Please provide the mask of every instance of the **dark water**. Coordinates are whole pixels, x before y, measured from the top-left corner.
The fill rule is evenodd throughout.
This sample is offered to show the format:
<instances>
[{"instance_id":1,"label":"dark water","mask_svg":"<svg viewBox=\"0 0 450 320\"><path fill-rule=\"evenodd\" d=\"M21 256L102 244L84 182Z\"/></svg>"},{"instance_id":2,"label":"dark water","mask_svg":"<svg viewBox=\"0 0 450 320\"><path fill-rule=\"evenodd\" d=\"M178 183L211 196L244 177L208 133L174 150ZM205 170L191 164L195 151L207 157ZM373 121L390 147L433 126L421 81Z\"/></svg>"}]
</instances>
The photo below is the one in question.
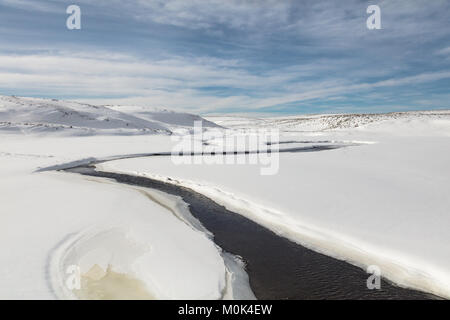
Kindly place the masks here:
<instances>
[{"instance_id":1,"label":"dark water","mask_svg":"<svg viewBox=\"0 0 450 320\"><path fill-rule=\"evenodd\" d=\"M433 299L437 297L417 291L401 288L382 280L381 290L369 290L366 286L366 281L369 275L359 268L347 263L313 251L299 245L277 235L271 231L240 215L230 211L214 202L208 198L190 189L147 178L121 174L95 171L93 167L85 166L65 170L91 176L111 178L120 183L151 188L182 197L185 202L189 204L191 213L213 234L215 243L224 250L233 254L241 256L246 263L246 270L249 276L251 288L258 299Z\"/></svg>"}]
</instances>

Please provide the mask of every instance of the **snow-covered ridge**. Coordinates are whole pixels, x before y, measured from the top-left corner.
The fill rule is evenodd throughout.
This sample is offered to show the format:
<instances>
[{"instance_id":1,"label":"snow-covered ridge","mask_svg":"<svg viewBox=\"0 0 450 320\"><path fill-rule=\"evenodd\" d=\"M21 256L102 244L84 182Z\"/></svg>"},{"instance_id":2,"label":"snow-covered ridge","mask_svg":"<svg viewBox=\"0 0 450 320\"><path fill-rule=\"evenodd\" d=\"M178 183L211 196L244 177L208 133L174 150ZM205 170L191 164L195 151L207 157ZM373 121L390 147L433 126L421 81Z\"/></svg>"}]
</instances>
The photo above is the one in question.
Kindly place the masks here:
<instances>
[{"instance_id":1,"label":"snow-covered ridge","mask_svg":"<svg viewBox=\"0 0 450 320\"><path fill-rule=\"evenodd\" d=\"M224 116L211 116L206 118L216 123L234 129L251 127L266 128L278 128L283 130L304 131L320 131L366 127L373 125L380 125L387 121L399 123L407 121L424 120L426 119L431 120L447 119L450 115L450 110L436 110L434 111L421 111L399 112L376 114L326 114L262 118Z\"/></svg>"},{"instance_id":2,"label":"snow-covered ridge","mask_svg":"<svg viewBox=\"0 0 450 320\"><path fill-rule=\"evenodd\" d=\"M172 112L165 110L152 109L146 113L147 108L141 107L119 107L97 106L89 104L51 99L29 98L10 96L0 96L0 130L31 132L62 132L72 134L170 134L175 127L191 127L195 121L204 121L204 127L212 127L216 125L197 116L189 114Z\"/></svg>"},{"instance_id":3,"label":"snow-covered ridge","mask_svg":"<svg viewBox=\"0 0 450 320\"><path fill-rule=\"evenodd\" d=\"M205 119L197 115L181 112L177 112L165 109L166 108L151 108L138 106L105 105L110 109L131 114L142 119L172 126L180 127L193 127L195 121L202 121L202 127L220 127L213 122L205 120Z\"/></svg>"}]
</instances>

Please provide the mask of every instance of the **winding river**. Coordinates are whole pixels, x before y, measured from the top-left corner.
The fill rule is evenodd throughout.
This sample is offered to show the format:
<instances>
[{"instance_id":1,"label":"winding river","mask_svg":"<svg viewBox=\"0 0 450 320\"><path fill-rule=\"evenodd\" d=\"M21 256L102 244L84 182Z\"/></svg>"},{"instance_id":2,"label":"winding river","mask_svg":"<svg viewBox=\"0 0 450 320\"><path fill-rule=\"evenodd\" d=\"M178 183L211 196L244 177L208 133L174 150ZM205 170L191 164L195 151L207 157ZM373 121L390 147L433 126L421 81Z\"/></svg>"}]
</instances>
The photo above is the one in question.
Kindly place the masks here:
<instances>
[{"instance_id":1,"label":"winding river","mask_svg":"<svg viewBox=\"0 0 450 320\"><path fill-rule=\"evenodd\" d=\"M370 275L360 268L343 261L318 253L277 235L268 229L238 214L228 210L201 194L187 188L144 177L95 170L95 166L91 164L62 169L67 172L76 173L89 176L112 179L118 183L154 189L181 197L189 206L192 215L198 219L214 236L214 242L225 251L241 257L245 261L251 287L257 299L431 299L438 298L429 294L396 286L388 281L381 279L381 289L368 290L366 283L367 279ZM324 149L306 149L302 151L319 151ZM154 154L162 156L167 154Z\"/></svg>"}]
</instances>

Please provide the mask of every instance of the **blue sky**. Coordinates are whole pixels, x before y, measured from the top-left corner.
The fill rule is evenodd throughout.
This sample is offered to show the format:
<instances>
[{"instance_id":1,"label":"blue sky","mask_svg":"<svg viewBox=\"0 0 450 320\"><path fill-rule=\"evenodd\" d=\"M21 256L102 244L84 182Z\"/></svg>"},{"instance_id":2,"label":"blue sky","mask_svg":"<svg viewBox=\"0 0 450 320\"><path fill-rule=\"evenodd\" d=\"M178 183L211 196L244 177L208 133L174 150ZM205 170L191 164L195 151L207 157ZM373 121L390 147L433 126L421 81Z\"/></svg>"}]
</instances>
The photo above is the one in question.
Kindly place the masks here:
<instances>
[{"instance_id":1,"label":"blue sky","mask_svg":"<svg viewBox=\"0 0 450 320\"><path fill-rule=\"evenodd\" d=\"M68 99L98 103L131 104L155 106L198 113L227 113L282 114L348 112L377 112L450 108L450 2L446 0L398 0L376 1L346 0L337 1L227 0L95 0L66 1L62 0L0 0L0 94ZM71 4L80 5L82 30L67 30L66 25L66 7ZM381 30L366 29L367 8L371 3L381 7Z\"/></svg>"}]
</instances>

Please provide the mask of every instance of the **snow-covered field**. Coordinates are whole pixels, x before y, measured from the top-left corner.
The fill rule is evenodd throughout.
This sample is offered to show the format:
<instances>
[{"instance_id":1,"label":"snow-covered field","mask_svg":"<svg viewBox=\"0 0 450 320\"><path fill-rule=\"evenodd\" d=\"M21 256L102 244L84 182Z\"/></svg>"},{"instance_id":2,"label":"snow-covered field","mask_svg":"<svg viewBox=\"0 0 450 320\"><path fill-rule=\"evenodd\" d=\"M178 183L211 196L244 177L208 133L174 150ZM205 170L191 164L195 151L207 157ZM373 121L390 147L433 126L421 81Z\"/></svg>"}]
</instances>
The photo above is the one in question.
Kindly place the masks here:
<instances>
[{"instance_id":1,"label":"snow-covered field","mask_svg":"<svg viewBox=\"0 0 450 320\"><path fill-rule=\"evenodd\" d=\"M67 163L109 158L119 155L171 151L177 142L170 134L181 128L189 128L201 117L158 109L147 111L137 107L97 106L49 100L0 97L0 238L2 249L0 257L0 298L96 298L99 294L86 291L69 290L66 282L70 266L79 266L84 284L121 277L144 298L165 298L208 299L252 297L240 262L218 248L198 222L190 216L185 204L177 198L155 191L124 186L108 181L61 172L37 170ZM428 111L379 115L334 115L255 119L240 117L209 117L203 124L206 131L221 131L220 126L232 128L231 135L246 135L250 130L279 128L281 132L281 148L300 145L320 145L324 142L349 145L341 149L302 153L280 153L278 174L262 176L258 164L176 164L168 157L134 158L105 162L98 166L106 170L146 175L166 181L187 186L295 241L332 256L347 260L359 266L378 265L383 275L400 284L450 297L450 252L449 248L450 208L450 111ZM103 297L123 297L113 292L103 292ZM212 138L206 143L214 145L222 142Z\"/></svg>"}]
</instances>

